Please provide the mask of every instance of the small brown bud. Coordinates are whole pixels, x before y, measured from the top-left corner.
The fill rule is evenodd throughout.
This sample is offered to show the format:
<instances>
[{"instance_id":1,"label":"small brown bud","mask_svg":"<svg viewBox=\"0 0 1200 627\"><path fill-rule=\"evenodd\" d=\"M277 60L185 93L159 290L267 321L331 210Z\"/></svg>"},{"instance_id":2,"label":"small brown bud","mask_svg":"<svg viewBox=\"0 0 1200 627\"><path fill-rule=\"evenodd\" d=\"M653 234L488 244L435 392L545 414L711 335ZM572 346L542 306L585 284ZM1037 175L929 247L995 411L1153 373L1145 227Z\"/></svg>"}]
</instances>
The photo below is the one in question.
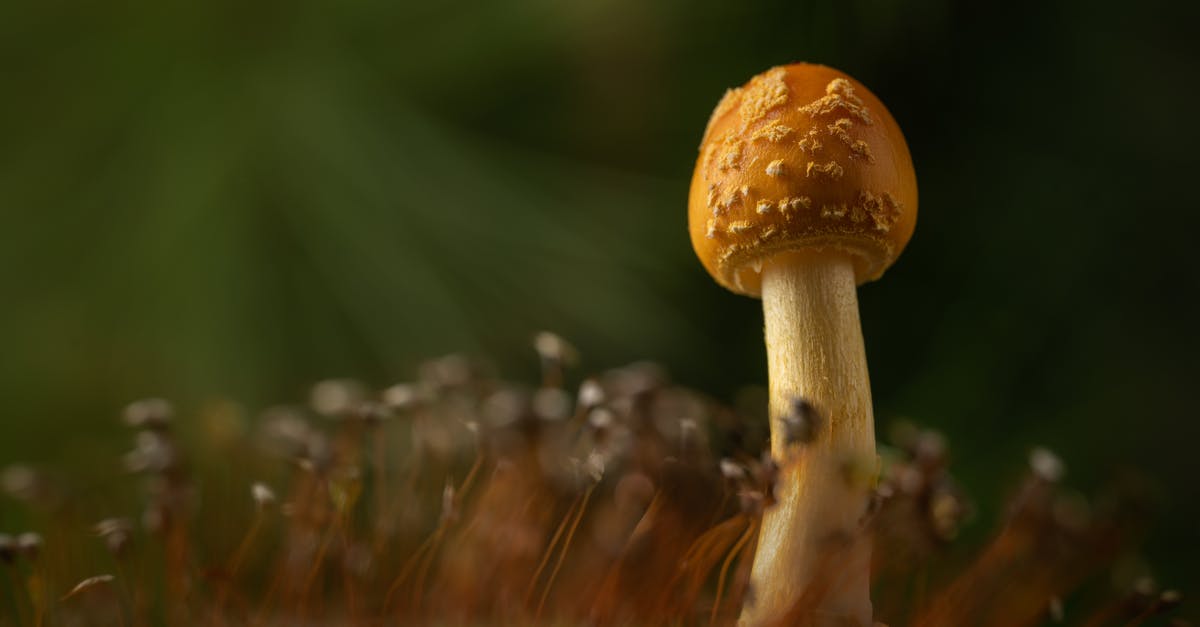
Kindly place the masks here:
<instances>
[{"instance_id":1,"label":"small brown bud","mask_svg":"<svg viewBox=\"0 0 1200 627\"><path fill-rule=\"evenodd\" d=\"M912 452L915 463L927 472L935 471L943 467L946 462L946 442L944 436L936 431L926 430L920 432L912 443Z\"/></svg>"},{"instance_id":2,"label":"small brown bud","mask_svg":"<svg viewBox=\"0 0 1200 627\"><path fill-rule=\"evenodd\" d=\"M168 427L174 414L174 409L169 401L159 398L148 398L133 402L124 409L123 416L124 422L131 427L141 429L164 429Z\"/></svg>"},{"instance_id":3,"label":"small brown bud","mask_svg":"<svg viewBox=\"0 0 1200 627\"><path fill-rule=\"evenodd\" d=\"M795 398L792 403L789 412L780 418L783 428L784 439L787 445L806 444L812 443L817 438L823 422L819 413L816 409L808 400L801 398Z\"/></svg>"},{"instance_id":4,"label":"small brown bud","mask_svg":"<svg viewBox=\"0 0 1200 627\"><path fill-rule=\"evenodd\" d=\"M114 555L122 555L127 548L130 541L133 528L132 522L124 518L110 518L101 521L95 525L94 530L97 536L103 539L109 551Z\"/></svg>"},{"instance_id":5,"label":"small brown bud","mask_svg":"<svg viewBox=\"0 0 1200 627\"><path fill-rule=\"evenodd\" d=\"M427 401L427 396L425 388L418 384L408 383L398 383L384 390L382 397L383 403L393 411L404 412L410 411Z\"/></svg>"},{"instance_id":6,"label":"small brown bud","mask_svg":"<svg viewBox=\"0 0 1200 627\"><path fill-rule=\"evenodd\" d=\"M1037 447L1031 452L1029 460L1030 468L1036 477L1048 483L1055 483L1059 481L1065 473L1065 467L1060 458L1048 449L1041 447Z\"/></svg>"},{"instance_id":7,"label":"small brown bud","mask_svg":"<svg viewBox=\"0 0 1200 627\"><path fill-rule=\"evenodd\" d=\"M586 475L591 479L593 483L599 483L603 477L608 461L606 456L598 450L593 450L583 462L581 468Z\"/></svg>"},{"instance_id":8,"label":"small brown bud","mask_svg":"<svg viewBox=\"0 0 1200 627\"><path fill-rule=\"evenodd\" d=\"M725 458L720 460L719 465L720 470L723 476L727 479L736 481L737 480L744 479L747 475L745 468L732 459Z\"/></svg>"},{"instance_id":9,"label":"small brown bud","mask_svg":"<svg viewBox=\"0 0 1200 627\"><path fill-rule=\"evenodd\" d=\"M264 483L260 482L255 482L251 487L251 496L260 509L277 501L274 491Z\"/></svg>"},{"instance_id":10,"label":"small brown bud","mask_svg":"<svg viewBox=\"0 0 1200 627\"><path fill-rule=\"evenodd\" d=\"M33 560L37 558L43 547L44 542L40 534L33 532L26 532L19 535L16 540L16 547L18 553L28 560Z\"/></svg>"},{"instance_id":11,"label":"small brown bud","mask_svg":"<svg viewBox=\"0 0 1200 627\"><path fill-rule=\"evenodd\" d=\"M3 469L0 473L0 486L4 491L14 498L25 501L34 501L38 496L41 481L38 472L28 466L21 464L14 464Z\"/></svg>"},{"instance_id":12,"label":"small brown bud","mask_svg":"<svg viewBox=\"0 0 1200 627\"><path fill-rule=\"evenodd\" d=\"M602 386L594 379L587 379L581 385L578 394L577 402L580 407L588 409L592 408L604 402L606 397Z\"/></svg>"},{"instance_id":13,"label":"small brown bud","mask_svg":"<svg viewBox=\"0 0 1200 627\"><path fill-rule=\"evenodd\" d=\"M366 398L366 391L364 386L356 381L345 379L332 379L319 382L311 389L311 407L319 414L331 417L345 417L353 414L357 408Z\"/></svg>"},{"instance_id":14,"label":"small brown bud","mask_svg":"<svg viewBox=\"0 0 1200 627\"><path fill-rule=\"evenodd\" d=\"M561 365L571 364L577 360L578 352L572 345L556 334L546 331L542 331L535 335L533 342L535 349L541 358L545 361Z\"/></svg>"},{"instance_id":15,"label":"small brown bud","mask_svg":"<svg viewBox=\"0 0 1200 627\"><path fill-rule=\"evenodd\" d=\"M1165 611L1173 608L1179 605L1183 600L1183 595L1179 590L1169 589L1162 592L1159 596L1160 609Z\"/></svg>"}]
</instances>

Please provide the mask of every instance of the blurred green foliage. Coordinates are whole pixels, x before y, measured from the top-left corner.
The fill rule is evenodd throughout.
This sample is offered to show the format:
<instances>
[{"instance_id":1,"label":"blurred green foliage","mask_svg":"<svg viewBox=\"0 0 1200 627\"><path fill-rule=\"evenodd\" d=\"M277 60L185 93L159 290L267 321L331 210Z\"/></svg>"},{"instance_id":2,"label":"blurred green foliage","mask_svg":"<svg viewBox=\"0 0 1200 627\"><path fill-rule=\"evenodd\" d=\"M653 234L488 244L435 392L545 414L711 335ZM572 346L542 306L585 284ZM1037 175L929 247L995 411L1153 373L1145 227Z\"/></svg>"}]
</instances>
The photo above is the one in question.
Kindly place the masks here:
<instances>
[{"instance_id":1,"label":"blurred green foliage","mask_svg":"<svg viewBox=\"0 0 1200 627\"><path fill-rule=\"evenodd\" d=\"M910 248L885 278L859 292L880 422L905 414L946 431L966 483L991 515L1030 446L1041 442L1063 453L1078 484L1092 486L1135 466L1161 484L1163 512L1149 547L1168 582L1192 583L1200 492L1195 477L1200 293L1195 256L1200 207L1187 181L1196 174L1197 3L850 1L755 2L600 0L588 2L152 2L129 0L0 4L0 356L0 460L50 463L87 455L116 436L116 408L141 395L164 395L190 406L233 397L250 408L303 398L309 382L347 375L379 384L409 377L419 359L452 350L485 355L515 377L531 373L530 336L548 327L578 344L587 371L643 357L662 361L681 380L725 398L765 378L758 303L720 291L693 259L685 230L686 190L703 124L723 90L772 65L797 60L824 62L854 74L882 97L906 132L921 182L920 220Z\"/></svg>"}]
</instances>

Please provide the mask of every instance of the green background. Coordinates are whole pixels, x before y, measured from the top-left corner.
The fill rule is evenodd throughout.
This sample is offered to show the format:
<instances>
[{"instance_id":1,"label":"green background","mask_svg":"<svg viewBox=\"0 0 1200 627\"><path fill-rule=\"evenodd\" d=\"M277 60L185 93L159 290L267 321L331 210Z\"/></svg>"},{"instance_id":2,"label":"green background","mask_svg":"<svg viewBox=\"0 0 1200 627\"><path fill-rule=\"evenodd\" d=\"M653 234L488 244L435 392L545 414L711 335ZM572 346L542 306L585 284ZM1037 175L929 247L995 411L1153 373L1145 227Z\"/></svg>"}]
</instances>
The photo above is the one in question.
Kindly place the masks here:
<instances>
[{"instance_id":1,"label":"green background","mask_svg":"<svg viewBox=\"0 0 1200 627\"><path fill-rule=\"evenodd\" d=\"M868 1L763 3L672 0L385 2L127 2L0 3L0 464L23 461L84 471L89 459L115 457L126 437L115 417L129 399L162 394L188 411L214 399L235 399L251 410L305 398L309 383L344 375L380 385L412 377L420 359L455 350L486 356L511 377L532 378L536 364L528 339L542 328L557 331L579 346L584 373L647 357L664 363L677 380L731 401L743 386L765 381L760 305L717 288L694 259L685 230L687 188L703 124L723 91L772 65L801 60L833 64L866 83L889 107L906 134L921 185L919 226L905 254L883 279L859 291L880 426L903 415L946 432L958 473L982 511L976 527L986 532L1033 445L1046 444L1066 458L1070 482L1089 490L1134 467L1156 481L1160 510L1147 550L1161 583L1195 591L1200 523L1196 399L1200 279L1196 273L1197 191L1198 3Z\"/></svg>"}]
</instances>

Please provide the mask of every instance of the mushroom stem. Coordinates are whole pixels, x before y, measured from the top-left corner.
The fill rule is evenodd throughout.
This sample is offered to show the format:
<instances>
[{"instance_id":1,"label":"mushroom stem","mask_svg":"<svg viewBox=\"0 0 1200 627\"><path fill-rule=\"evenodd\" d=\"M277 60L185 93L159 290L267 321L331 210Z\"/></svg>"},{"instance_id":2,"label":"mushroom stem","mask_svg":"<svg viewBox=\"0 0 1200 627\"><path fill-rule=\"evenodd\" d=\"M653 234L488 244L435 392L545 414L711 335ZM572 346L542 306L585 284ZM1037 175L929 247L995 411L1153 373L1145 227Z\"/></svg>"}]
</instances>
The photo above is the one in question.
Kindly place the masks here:
<instances>
[{"instance_id":1,"label":"mushroom stem","mask_svg":"<svg viewBox=\"0 0 1200 627\"><path fill-rule=\"evenodd\" d=\"M776 505L765 512L751 575L753 596L744 609L739 623L752 626L779 623L813 625L872 625L872 610L869 596L870 544L859 532L876 466L873 414L863 339L857 305L855 270L848 257L815 252L781 254L766 262L761 276L769 370L771 451L781 466ZM791 442L781 418L788 415L798 397L809 401L821 416L814 439L806 444Z\"/></svg>"}]
</instances>

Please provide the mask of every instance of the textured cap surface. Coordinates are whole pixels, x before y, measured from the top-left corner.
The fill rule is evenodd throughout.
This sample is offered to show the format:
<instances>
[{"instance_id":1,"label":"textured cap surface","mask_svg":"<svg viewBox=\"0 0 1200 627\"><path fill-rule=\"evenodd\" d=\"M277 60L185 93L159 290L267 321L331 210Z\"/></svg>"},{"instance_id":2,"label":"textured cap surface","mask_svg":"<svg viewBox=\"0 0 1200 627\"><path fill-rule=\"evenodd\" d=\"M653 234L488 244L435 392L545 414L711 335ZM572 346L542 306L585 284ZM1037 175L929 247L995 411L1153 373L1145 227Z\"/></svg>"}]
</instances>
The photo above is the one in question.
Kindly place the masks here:
<instances>
[{"instance_id":1,"label":"textured cap surface","mask_svg":"<svg viewBox=\"0 0 1200 627\"><path fill-rule=\"evenodd\" d=\"M901 131L883 104L859 82L832 68L808 63L776 67L751 79L745 86L727 91L713 113L702 141L689 196L689 230L695 252L713 277L729 290L756 297L761 293L761 264L775 254L794 251L822 251L851 257L859 284L878 278L898 256L912 235L917 213L917 187L911 159Z\"/></svg>"}]
</instances>

